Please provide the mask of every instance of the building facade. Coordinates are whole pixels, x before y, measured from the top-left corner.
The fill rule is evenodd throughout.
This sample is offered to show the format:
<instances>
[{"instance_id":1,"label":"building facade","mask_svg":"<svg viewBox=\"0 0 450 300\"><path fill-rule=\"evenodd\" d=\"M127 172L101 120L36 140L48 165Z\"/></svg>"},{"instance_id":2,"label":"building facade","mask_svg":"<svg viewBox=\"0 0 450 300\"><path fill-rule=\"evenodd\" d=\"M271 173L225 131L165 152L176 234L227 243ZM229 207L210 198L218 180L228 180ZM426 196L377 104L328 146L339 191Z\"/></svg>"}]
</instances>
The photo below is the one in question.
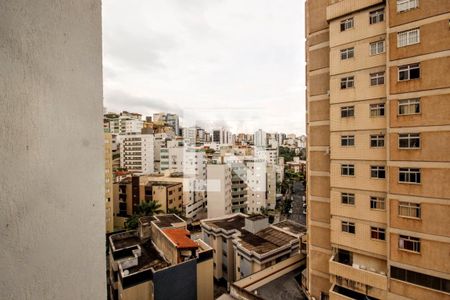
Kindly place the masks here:
<instances>
[{"instance_id":1,"label":"building facade","mask_svg":"<svg viewBox=\"0 0 450 300\"><path fill-rule=\"evenodd\" d=\"M104 149L105 171L105 223L106 229L105 227L107 233L114 231L114 217L113 202L114 204L113 197L113 185L112 150L112 133L105 133Z\"/></svg>"},{"instance_id":2,"label":"building facade","mask_svg":"<svg viewBox=\"0 0 450 300\"><path fill-rule=\"evenodd\" d=\"M149 174L154 172L154 134L136 134L134 135L120 135L120 166L130 171L137 173Z\"/></svg>"},{"instance_id":3,"label":"building facade","mask_svg":"<svg viewBox=\"0 0 450 300\"><path fill-rule=\"evenodd\" d=\"M450 247L449 192L444 182L450 177L449 135L450 77L444 71L450 69L450 3L446 1L400 0L366 0L362 1L342 0L309 0L306 4L307 42L307 79L308 185L307 189L308 259L305 286L309 294L317 299L323 298L340 299L344 297L378 299L441 299L450 297L450 268L445 257Z\"/></svg>"},{"instance_id":4,"label":"building facade","mask_svg":"<svg viewBox=\"0 0 450 300\"><path fill-rule=\"evenodd\" d=\"M109 299L129 300L186 299L213 300L213 273L212 248L201 240L192 240L185 221L173 214L162 215L140 218L138 229L134 231L128 231L114 234L109 237L109 260L108 285Z\"/></svg>"},{"instance_id":5,"label":"building facade","mask_svg":"<svg viewBox=\"0 0 450 300\"><path fill-rule=\"evenodd\" d=\"M265 148L267 145L267 133L260 129L256 131L254 135L254 145L257 147L261 147Z\"/></svg>"},{"instance_id":6,"label":"building facade","mask_svg":"<svg viewBox=\"0 0 450 300\"><path fill-rule=\"evenodd\" d=\"M207 164L207 202L208 218L221 217L231 213L232 207L232 203L231 186L232 180L231 167L226 164Z\"/></svg>"}]
</instances>

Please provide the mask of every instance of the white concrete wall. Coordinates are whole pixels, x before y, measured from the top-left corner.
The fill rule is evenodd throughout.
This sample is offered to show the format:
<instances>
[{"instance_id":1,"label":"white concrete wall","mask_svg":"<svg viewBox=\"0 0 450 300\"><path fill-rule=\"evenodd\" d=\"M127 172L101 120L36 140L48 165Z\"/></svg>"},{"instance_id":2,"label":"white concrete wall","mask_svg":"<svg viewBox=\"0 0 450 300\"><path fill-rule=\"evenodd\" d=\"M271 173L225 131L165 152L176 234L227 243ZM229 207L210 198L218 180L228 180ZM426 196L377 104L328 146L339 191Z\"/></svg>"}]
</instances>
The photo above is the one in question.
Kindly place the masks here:
<instances>
[{"instance_id":1,"label":"white concrete wall","mask_svg":"<svg viewBox=\"0 0 450 300\"><path fill-rule=\"evenodd\" d=\"M0 1L0 208L0 299L106 299L105 250L104 163L102 117L102 75L101 4L100 0L69 1L33 0Z\"/></svg>"}]
</instances>

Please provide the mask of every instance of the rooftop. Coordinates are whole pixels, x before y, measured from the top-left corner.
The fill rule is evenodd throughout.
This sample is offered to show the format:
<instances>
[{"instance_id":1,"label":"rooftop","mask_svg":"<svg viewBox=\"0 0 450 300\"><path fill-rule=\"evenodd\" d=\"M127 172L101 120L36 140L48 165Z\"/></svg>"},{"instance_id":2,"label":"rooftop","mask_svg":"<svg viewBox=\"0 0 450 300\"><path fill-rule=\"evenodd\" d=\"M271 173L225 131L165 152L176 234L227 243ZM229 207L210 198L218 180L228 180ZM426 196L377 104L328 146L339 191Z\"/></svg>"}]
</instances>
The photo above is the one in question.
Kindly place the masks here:
<instances>
[{"instance_id":1,"label":"rooftop","mask_svg":"<svg viewBox=\"0 0 450 300\"><path fill-rule=\"evenodd\" d=\"M134 231L127 231L120 233L111 235L110 238L111 241L115 251L122 249L128 248L137 245L140 241Z\"/></svg>"},{"instance_id":2,"label":"rooftop","mask_svg":"<svg viewBox=\"0 0 450 300\"><path fill-rule=\"evenodd\" d=\"M231 216L219 219L212 219L205 221L206 224L212 227L224 229L226 231L237 230L241 230L245 225L245 220L246 216L238 214L239 215L231 215Z\"/></svg>"},{"instance_id":3,"label":"rooftop","mask_svg":"<svg viewBox=\"0 0 450 300\"><path fill-rule=\"evenodd\" d=\"M174 224L185 222L183 219L174 214L166 214L164 215L160 215L154 216L154 224L161 228L166 227L174 227Z\"/></svg>"},{"instance_id":4,"label":"rooftop","mask_svg":"<svg viewBox=\"0 0 450 300\"><path fill-rule=\"evenodd\" d=\"M183 228L168 228L162 230L176 246L179 249L194 248L198 248L199 246L198 244L191 239L190 238L190 232L187 230Z\"/></svg>"},{"instance_id":5,"label":"rooftop","mask_svg":"<svg viewBox=\"0 0 450 300\"><path fill-rule=\"evenodd\" d=\"M179 182L167 181L150 181L145 185L148 186L163 186L168 187L175 186L183 184Z\"/></svg>"},{"instance_id":6,"label":"rooftop","mask_svg":"<svg viewBox=\"0 0 450 300\"><path fill-rule=\"evenodd\" d=\"M238 242L242 247L249 251L253 251L259 254L264 254L271 251L283 246L287 245L294 241L299 241L298 238L284 232L273 227L268 227L254 234L244 230L241 231L242 233Z\"/></svg>"},{"instance_id":7,"label":"rooftop","mask_svg":"<svg viewBox=\"0 0 450 300\"><path fill-rule=\"evenodd\" d=\"M268 218L266 216L260 215L253 215L248 217L249 220L254 220L252 221L257 220Z\"/></svg>"},{"instance_id":8,"label":"rooftop","mask_svg":"<svg viewBox=\"0 0 450 300\"><path fill-rule=\"evenodd\" d=\"M285 231L288 231L294 234L298 235L306 232L307 229L306 226L300 224L290 220L286 220L272 225L279 228Z\"/></svg>"},{"instance_id":9,"label":"rooftop","mask_svg":"<svg viewBox=\"0 0 450 300\"><path fill-rule=\"evenodd\" d=\"M141 250L141 256L138 257L138 264L127 269L130 274L136 273L148 269L153 268L154 270L158 270L166 267L170 265L169 263L164 260L164 259L155 248L150 240L140 244Z\"/></svg>"}]
</instances>

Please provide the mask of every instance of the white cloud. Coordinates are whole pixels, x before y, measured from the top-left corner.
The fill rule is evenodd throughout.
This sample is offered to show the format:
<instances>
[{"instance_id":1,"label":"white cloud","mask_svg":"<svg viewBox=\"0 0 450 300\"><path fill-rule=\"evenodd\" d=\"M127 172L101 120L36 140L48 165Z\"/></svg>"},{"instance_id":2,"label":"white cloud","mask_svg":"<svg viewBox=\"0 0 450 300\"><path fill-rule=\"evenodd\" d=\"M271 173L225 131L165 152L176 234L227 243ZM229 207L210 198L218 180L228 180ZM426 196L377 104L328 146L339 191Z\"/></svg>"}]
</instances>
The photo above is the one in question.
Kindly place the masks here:
<instances>
[{"instance_id":1,"label":"white cloud","mask_svg":"<svg viewBox=\"0 0 450 300\"><path fill-rule=\"evenodd\" d=\"M270 132L277 131L305 133L304 76L304 1L292 0L275 1L269 0L106 0L103 4L105 106L116 111L123 109L148 114L165 109L185 115L185 121L194 118L196 122L225 123L235 131L251 131L260 128Z\"/></svg>"}]
</instances>

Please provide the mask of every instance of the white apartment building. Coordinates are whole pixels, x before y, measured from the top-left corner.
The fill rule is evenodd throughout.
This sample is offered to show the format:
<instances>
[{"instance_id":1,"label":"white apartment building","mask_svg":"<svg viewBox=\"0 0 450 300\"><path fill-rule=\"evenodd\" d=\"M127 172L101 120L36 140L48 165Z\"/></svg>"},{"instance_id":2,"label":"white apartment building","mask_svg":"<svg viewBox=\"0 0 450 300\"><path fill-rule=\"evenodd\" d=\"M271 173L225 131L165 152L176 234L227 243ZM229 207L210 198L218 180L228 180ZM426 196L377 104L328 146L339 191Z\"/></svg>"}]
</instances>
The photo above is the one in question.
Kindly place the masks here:
<instances>
[{"instance_id":1,"label":"white apartment building","mask_svg":"<svg viewBox=\"0 0 450 300\"><path fill-rule=\"evenodd\" d=\"M260 213L262 208L267 208L266 199L267 170L266 163L264 159L246 159L247 173L247 183L248 187L247 198L247 213Z\"/></svg>"},{"instance_id":2,"label":"white apartment building","mask_svg":"<svg viewBox=\"0 0 450 300\"><path fill-rule=\"evenodd\" d=\"M119 135L118 138L120 141L120 166L134 172L139 173L148 174L154 172L154 134L135 134L133 135Z\"/></svg>"},{"instance_id":3,"label":"white apartment building","mask_svg":"<svg viewBox=\"0 0 450 300\"><path fill-rule=\"evenodd\" d=\"M247 168L245 164L245 156L235 155L225 155L223 158L224 163L230 166L232 171L232 181L231 185L232 193L232 212L235 213L241 212L245 212L247 208L247 172Z\"/></svg>"},{"instance_id":4,"label":"white apartment building","mask_svg":"<svg viewBox=\"0 0 450 300\"><path fill-rule=\"evenodd\" d=\"M144 121L139 119L134 119L127 117L121 116L119 119L119 123L120 129L119 133L122 134L126 134L135 133L140 134L143 127Z\"/></svg>"},{"instance_id":5,"label":"white apartment building","mask_svg":"<svg viewBox=\"0 0 450 300\"><path fill-rule=\"evenodd\" d=\"M207 198L208 218L212 218L221 217L231 213L232 209L231 182L232 176L231 171L231 167L226 164L208 164L207 167L207 192L208 196Z\"/></svg>"},{"instance_id":6,"label":"white apartment building","mask_svg":"<svg viewBox=\"0 0 450 300\"><path fill-rule=\"evenodd\" d=\"M178 140L167 140L165 148L161 148L160 153L160 172L172 173L176 172L183 175L183 186L184 192L189 193L189 197L185 199L184 204L185 213L186 217L195 219L198 215L206 206L206 158L204 150L185 146L181 140L177 139Z\"/></svg>"},{"instance_id":7,"label":"white apartment building","mask_svg":"<svg viewBox=\"0 0 450 300\"><path fill-rule=\"evenodd\" d=\"M267 145L267 133L259 129L259 130L255 132L254 137L254 145L258 147L266 147Z\"/></svg>"},{"instance_id":8,"label":"white apartment building","mask_svg":"<svg viewBox=\"0 0 450 300\"><path fill-rule=\"evenodd\" d=\"M269 164L273 164L273 165L277 164L278 160L278 148L270 148L254 147L254 156L259 159L263 159Z\"/></svg>"},{"instance_id":9,"label":"white apartment building","mask_svg":"<svg viewBox=\"0 0 450 300\"><path fill-rule=\"evenodd\" d=\"M188 145L196 145L197 141L197 136L198 128L196 127L186 127L182 129L182 132L184 143Z\"/></svg>"},{"instance_id":10,"label":"white apartment building","mask_svg":"<svg viewBox=\"0 0 450 300\"><path fill-rule=\"evenodd\" d=\"M168 170L176 172L182 172L183 170L183 141L177 139L175 140L167 140L165 147L161 147L160 152L160 171L164 171Z\"/></svg>"},{"instance_id":11,"label":"white apartment building","mask_svg":"<svg viewBox=\"0 0 450 300\"><path fill-rule=\"evenodd\" d=\"M221 129L217 129L213 130L212 135L212 142L219 144L231 144L232 140L232 134L228 130L224 128L219 128Z\"/></svg>"}]
</instances>

